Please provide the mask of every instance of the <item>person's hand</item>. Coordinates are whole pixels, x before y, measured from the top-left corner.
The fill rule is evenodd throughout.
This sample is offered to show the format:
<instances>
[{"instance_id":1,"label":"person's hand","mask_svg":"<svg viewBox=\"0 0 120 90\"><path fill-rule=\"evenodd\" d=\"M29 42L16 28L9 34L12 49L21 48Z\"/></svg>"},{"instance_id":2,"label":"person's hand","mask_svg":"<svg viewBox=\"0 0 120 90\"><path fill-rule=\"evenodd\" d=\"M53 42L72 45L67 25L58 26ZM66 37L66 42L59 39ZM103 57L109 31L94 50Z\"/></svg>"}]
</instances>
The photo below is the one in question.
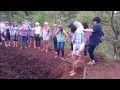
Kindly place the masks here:
<instances>
[{"instance_id":1,"label":"person's hand","mask_svg":"<svg viewBox=\"0 0 120 90\"><path fill-rule=\"evenodd\" d=\"M63 40L63 42L66 42L66 40Z\"/></svg>"}]
</instances>

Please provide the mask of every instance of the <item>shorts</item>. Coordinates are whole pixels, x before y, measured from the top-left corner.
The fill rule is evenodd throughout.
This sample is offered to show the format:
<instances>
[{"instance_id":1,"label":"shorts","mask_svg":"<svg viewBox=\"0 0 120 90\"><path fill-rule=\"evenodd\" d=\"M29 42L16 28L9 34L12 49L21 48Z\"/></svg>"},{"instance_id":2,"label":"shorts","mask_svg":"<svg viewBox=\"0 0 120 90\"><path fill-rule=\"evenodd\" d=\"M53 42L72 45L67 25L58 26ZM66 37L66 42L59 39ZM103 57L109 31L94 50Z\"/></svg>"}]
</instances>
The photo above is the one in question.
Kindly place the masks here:
<instances>
[{"instance_id":1,"label":"shorts","mask_svg":"<svg viewBox=\"0 0 120 90\"><path fill-rule=\"evenodd\" d=\"M86 43L82 43L81 45L80 43L79 49L76 50L76 44L73 44L73 50L72 54L78 56L80 55L80 52L84 50L85 44Z\"/></svg>"},{"instance_id":2,"label":"shorts","mask_svg":"<svg viewBox=\"0 0 120 90\"><path fill-rule=\"evenodd\" d=\"M43 35L43 40L49 40L49 35Z\"/></svg>"},{"instance_id":3,"label":"shorts","mask_svg":"<svg viewBox=\"0 0 120 90\"><path fill-rule=\"evenodd\" d=\"M65 43L66 42L57 42L57 48L60 49L64 49Z\"/></svg>"},{"instance_id":4,"label":"shorts","mask_svg":"<svg viewBox=\"0 0 120 90\"><path fill-rule=\"evenodd\" d=\"M30 36L31 39L35 38L33 37L35 36Z\"/></svg>"},{"instance_id":5,"label":"shorts","mask_svg":"<svg viewBox=\"0 0 120 90\"><path fill-rule=\"evenodd\" d=\"M10 41L10 34L7 34L5 37L5 41Z\"/></svg>"},{"instance_id":6,"label":"shorts","mask_svg":"<svg viewBox=\"0 0 120 90\"><path fill-rule=\"evenodd\" d=\"M14 35L13 37L13 41L18 41L18 35Z\"/></svg>"}]
</instances>

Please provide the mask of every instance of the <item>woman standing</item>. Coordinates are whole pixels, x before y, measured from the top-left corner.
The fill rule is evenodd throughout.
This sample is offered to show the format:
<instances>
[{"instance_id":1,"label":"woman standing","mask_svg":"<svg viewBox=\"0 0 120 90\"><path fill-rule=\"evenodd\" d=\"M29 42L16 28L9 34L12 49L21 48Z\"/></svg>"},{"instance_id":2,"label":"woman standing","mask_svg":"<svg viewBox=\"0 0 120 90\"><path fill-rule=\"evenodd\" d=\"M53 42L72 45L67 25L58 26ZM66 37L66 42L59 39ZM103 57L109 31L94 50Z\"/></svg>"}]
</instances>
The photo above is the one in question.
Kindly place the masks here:
<instances>
[{"instance_id":1,"label":"woman standing","mask_svg":"<svg viewBox=\"0 0 120 90\"><path fill-rule=\"evenodd\" d=\"M54 49L53 53L55 50L55 54L57 54L57 34L56 36L57 30L57 25L55 23L53 26L53 32L52 36L54 44Z\"/></svg>"},{"instance_id":2,"label":"woman standing","mask_svg":"<svg viewBox=\"0 0 120 90\"><path fill-rule=\"evenodd\" d=\"M29 46L27 47L31 47L32 42L34 42L34 37L35 29L35 25L36 24L32 23L31 28L29 31L29 35L30 39L29 42ZM34 44L34 46L35 46L35 45Z\"/></svg>"},{"instance_id":3,"label":"woman standing","mask_svg":"<svg viewBox=\"0 0 120 90\"><path fill-rule=\"evenodd\" d=\"M16 21L15 23L14 21L14 23L11 28L11 31L13 39L13 47L18 47L18 40L19 28Z\"/></svg>"},{"instance_id":4,"label":"woman standing","mask_svg":"<svg viewBox=\"0 0 120 90\"><path fill-rule=\"evenodd\" d=\"M6 47L10 46L10 39L11 33L11 29L9 25L9 22L7 20L5 23L5 26L3 30L4 30L5 40L5 45Z\"/></svg>"},{"instance_id":5,"label":"woman standing","mask_svg":"<svg viewBox=\"0 0 120 90\"><path fill-rule=\"evenodd\" d=\"M20 28L21 41L22 41L20 50L21 49L23 48L23 45L26 49L27 47L27 38L28 32L28 28L25 24L25 22L22 22L22 24Z\"/></svg>"},{"instance_id":6,"label":"woman standing","mask_svg":"<svg viewBox=\"0 0 120 90\"><path fill-rule=\"evenodd\" d=\"M44 23L43 32L43 50L42 50L43 52L46 48L46 52L48 52L48 43L50 36L50 28L47 22Z\"/></svg>"},{"instance_id":7,"label":"woman standing","mask_svg":"<svg viewBox=\"0 0 120 90\"><path fill-rule=\"evenodd\" d=\"M35 37L34 48L38 47L39 50L40 48L40 42L42 34L42 30L41 25L40 27L38 22L36 22L35 25Z\"/></svg>"},{"instance_id":8,"label":"woman standing","mask_svg":"<svg viewBox=\"0 0 120 90\"><path fill-rule=\"evenodd\" d=\"M66 42L68 38L68 34L63 30L63 26L61 25L58 26L57 37L57 50L58 48L57 52L57 56L55 56L55 58L59 56L60 50L62 55L61 60L64 60L64 48L65 42Z\"/></svg>"}]
</instances>

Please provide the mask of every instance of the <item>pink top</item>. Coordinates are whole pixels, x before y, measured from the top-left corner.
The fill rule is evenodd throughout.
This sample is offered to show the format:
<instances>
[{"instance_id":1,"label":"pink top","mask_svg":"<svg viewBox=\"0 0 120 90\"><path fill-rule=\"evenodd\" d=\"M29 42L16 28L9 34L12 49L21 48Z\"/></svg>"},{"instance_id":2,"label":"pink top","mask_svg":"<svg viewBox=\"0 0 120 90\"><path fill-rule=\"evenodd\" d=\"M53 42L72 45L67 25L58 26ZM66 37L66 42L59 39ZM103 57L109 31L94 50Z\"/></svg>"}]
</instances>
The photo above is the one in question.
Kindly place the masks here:
<instances>
[{"instance_id":1,"label":"pink top","mask_svg":"<svg viewBox=\"0 0 120 90\"><path fill-rule=\"evenodd\" d=\"M89 39L92 33L86 32L84 32L84 40L85 44L88 44L89 43Z\"/></svg>"},{"instance_id":2,"label":"pink top","mask_svg":"<svg viewBox=\"0 0 120 90\"><path fill-rule=\"evenodd\" d=\"M21 26L20 29L21 32L20 33L21 36L27 36L28 32L28 28L24 26Z\"/></svg>"}]
</instances>

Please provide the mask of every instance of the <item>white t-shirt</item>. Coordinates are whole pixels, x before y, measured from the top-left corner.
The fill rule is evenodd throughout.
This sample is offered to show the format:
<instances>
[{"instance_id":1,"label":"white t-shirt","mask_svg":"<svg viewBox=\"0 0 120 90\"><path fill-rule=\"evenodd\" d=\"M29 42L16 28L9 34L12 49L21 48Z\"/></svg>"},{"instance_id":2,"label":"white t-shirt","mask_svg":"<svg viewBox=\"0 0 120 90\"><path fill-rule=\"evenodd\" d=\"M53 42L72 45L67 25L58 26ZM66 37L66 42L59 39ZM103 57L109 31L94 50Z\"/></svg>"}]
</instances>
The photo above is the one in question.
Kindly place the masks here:
<instances>
[{"instance_id":1,"label":"white t-shirt","mask_svg":"<svg viewBox=\"0 0 120 90\"><path fill-rule=\"evenodd\" d=\"M0 26L1 32L3 32L3 28L5 27L5 24L1 23Z\"/></svg>"},{"instance_id":2,"label":"white t-shirt","mask_svg":"<svg viewBox=\"0 0 120 90\"><path fill-rule=\"evenodd\" d=\"M39 34L42 35L41 28L40 26L36 27L35 28L35 34Z\"/></svg>"}]
</instances>

